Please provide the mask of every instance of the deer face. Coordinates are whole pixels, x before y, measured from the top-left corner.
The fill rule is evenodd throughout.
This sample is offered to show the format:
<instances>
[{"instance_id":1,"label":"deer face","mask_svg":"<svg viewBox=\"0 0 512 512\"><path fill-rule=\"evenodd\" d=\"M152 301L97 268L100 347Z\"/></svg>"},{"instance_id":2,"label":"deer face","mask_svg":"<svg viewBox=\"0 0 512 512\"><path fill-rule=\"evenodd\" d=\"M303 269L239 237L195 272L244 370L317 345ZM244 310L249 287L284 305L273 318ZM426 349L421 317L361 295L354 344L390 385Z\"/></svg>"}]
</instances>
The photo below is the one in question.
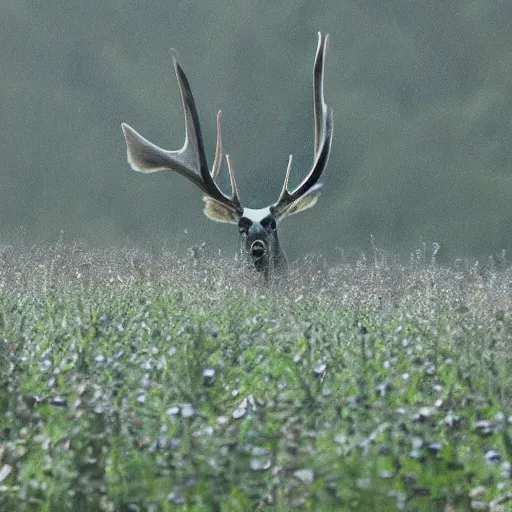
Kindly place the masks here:
<instances>
[{"instance_id":1,"label":"deer face","mask_svg":"<svg viewBox=\"0 0 512 512\"><path fill-rule=\"evenodd\" d=\"M214 162L212 168L208 167L198 115L188 80L175 55L173 59L184 108L186 134L184 146L178 151L164 150L144 138L128 125L123 123L122 127L126 142L128 161L134 170L145 173L163 170L172 170L184 176L203 191L204 212L211 220L237 224L240 236L240 249L250 264L258 271L263 272L267 279L273 272L286 268L286 258L280 247L276 229L278 222L287 216L309 208L315 204L321 187L319 180L327 164L332 140L332 111L324 101L323 87L326 50L328 39L319 33L317 51L314 66L314 116L315 120L314 163L302 182L292 191L288 190L292 159L290 155L283 188L276 203L261 209L253 209L242 206L239 196L229 155L226 159L231 185L231 196L227 196L218 186L217 181L222 161L222 144L221 140L220 111L217 116L217 142Z\"/></svg>"},{"instance_id":2,"label":"deer face","mask_svg":"<svg viewBox=\"0 0 512 512\"><path fill-rule=\"evenodd\" d=\"M238 222L238 226L240 237L240 250L250 264L252 264L257 271L264 271L268 268L276 268L282 265L281 258L277 257L281 254L277 232L277 222L267 206L267 208L253 210L255 209L244 208L242 216Z\"/></svg>"}]
</instances>

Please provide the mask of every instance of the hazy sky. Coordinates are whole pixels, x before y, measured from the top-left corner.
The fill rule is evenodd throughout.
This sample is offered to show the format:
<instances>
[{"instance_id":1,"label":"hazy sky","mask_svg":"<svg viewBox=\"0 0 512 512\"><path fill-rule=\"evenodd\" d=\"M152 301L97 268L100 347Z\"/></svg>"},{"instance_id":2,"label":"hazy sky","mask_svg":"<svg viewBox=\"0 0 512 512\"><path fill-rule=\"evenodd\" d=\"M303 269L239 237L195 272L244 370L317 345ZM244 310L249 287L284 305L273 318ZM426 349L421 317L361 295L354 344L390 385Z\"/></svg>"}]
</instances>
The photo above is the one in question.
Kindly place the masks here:
<instances>
[{"instance_id":1,"label":"hazy sky","mask_svg":"<svg viewBox=\"0 0 512 512\"><path fill-rule=\"evenodd\" d=\"M317 3L292 0L263 6L258 2L140 2L113 0L82 2L71 0L48 2L30 0L6 3L0 7L1 69L1 96L0 240L8 241L22 233L28 240L55 240L63 230L65 239L101 246L130 242L190 245L204 241L215 250L235 250L238 235L235 227L213 223L202 215L201 192L180 176L169 172L142 175L129 170L120 123L127 122L152 141L169 149L179 149L184 137L183 115L169 49L176 48L194 92L211 163L214 151L216 111L222 108L224 149L232 158L243 201L252 208L275 202L284 178L289 153L294 153L292 184L299 182L313 164L312 70L318 30L331 33L325 88L326 101L334 108L334 137L332 154L324 179L324 192L315 208L285 220L279 228L283 244L292 260L305 251L335 257L339 250L369 250L372 235L377 245L396 252L409 252L423 243L439 242L444 258L488 255L512 248L510 233L512 185L512 3L499 1L417 2L333 1Z\"/></svg>"}]
</instances>

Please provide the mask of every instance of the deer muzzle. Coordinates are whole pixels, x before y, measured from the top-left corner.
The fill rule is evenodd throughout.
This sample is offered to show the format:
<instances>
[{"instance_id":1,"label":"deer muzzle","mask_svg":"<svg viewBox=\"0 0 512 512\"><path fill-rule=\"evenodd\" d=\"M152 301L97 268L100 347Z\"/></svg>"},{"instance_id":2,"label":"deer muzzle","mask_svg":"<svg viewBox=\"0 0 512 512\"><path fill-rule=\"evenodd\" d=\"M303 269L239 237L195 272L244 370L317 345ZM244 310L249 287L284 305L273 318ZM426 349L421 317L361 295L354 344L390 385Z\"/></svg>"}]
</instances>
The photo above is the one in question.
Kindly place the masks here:
<instances>
[{"instance_id":1,"label":"deer muzzle","mask_svg":"<svg viewBox=\"0 0 512 512\"><path fill-rule=\"evenodd\" d=\"M268 245L263 241L258 239L252 242L249 252L256 269L260 271L264 270L268 263Z\"/></svg>"}]
</instances>

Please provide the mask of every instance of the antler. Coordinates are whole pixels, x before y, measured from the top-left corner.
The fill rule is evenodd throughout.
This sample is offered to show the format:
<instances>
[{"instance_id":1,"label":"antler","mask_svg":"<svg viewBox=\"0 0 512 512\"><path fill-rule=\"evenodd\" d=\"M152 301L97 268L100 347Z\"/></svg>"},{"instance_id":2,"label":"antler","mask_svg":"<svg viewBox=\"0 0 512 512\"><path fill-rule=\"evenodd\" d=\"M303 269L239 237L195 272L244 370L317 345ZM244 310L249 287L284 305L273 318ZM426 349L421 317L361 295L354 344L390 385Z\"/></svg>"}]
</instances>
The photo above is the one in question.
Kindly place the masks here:
<instances>
[{"instance_id":1,"label":"antler","mask_svg":"<svg viewBox=\"0 0 512 512\"><path fill-rule=\"evenodd\" d=\"M238 194L235 180L232 170L228 167L232 189L232 197L227 197L214 182L219 172L222 157L221 130L220 124L221 116L220 110L217 116L217 141L215 158L211 173L207 164L199 120L194 100L188 80L182 68L178 62L174 50L172 56L184 108L186 135L183 147L176 151L170 151L160 148L143 137L127 124L121 123L126 142L128 161L134 170L146 173L150 173L166 169L175 171L191 181L205 193L205 213L215 220L226 222L237 222L243 211Z\"/></svg>"},{"instance_id":2,"label":"antler","mask_svg":"<svg viewBox=\"0 0 512 512\"><path fill-rule=\"evenodd\" d=\"M310 171L300 184L292 191L288 192L288 184L291 168L292 156L290 155L284 183L281 193L277 201L270 209L276 218L282 218L287 215L309 208L315 204L322 184L318 182L327 164L331 146L333 122L332 109L325 104L323 90L325 63L325 59L329 35L322 39L322 35L319 31L317 49L314 67L314 106L315 128L315 141L314 145L315 157L313 166Z\"/></svg>"}]
</instances>

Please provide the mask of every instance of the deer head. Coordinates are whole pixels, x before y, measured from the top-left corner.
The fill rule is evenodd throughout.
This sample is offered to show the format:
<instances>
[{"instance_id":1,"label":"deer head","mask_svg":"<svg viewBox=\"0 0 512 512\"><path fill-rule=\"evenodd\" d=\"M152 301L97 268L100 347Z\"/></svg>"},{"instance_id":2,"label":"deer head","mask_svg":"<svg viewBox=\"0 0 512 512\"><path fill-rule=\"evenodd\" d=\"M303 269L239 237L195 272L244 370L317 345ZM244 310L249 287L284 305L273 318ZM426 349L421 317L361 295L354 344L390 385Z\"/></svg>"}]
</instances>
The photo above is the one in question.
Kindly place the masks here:
<instances>
[{"instance_id":1,"label":"deer head","mask_svg":"<svg viewBox=\"0 0 512 512\"><path fill-rule=\"evenodd\" d=\"M319 33L314 69L314 116L315 120L314 161L310 170L300 184L291 191L287 188L293 159L290 155L283 187L277 202L264 208L254 209L242 207L229 155L226 158L231 186L231 196L226 195L216 183L222 161L221 122L221 111L217 116L217 141L214 161L210 170L206 159L198 115L188 80L173 51L174 66L180 89L184 109L186 134L183 147L176 151L165 150L148 141L127 124L122 124L127 150L128 161L134 170L145 173L167 170L176 171L199 187L204 194L204 214L214 221L237 224L240 237L240 251L251 265L267 278L287 267L286 257L279 244L276 225L285 217L312 207L317 201L321 186L319 180L327 164L331 146L333 122L332 111L324 101L323 87L326 50L329 36L324 37Z\"/></svg>"}]
</instances>

